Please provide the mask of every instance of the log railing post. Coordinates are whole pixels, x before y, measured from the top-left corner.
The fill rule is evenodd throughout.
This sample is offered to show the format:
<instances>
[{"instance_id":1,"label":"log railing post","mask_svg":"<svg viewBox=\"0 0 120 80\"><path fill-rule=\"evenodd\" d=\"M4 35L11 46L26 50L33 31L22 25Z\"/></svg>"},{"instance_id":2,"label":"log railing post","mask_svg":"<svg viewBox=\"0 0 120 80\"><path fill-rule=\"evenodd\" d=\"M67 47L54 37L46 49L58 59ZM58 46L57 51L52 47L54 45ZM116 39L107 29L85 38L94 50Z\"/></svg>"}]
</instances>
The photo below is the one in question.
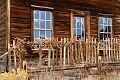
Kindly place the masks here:
<instances>
[{"instance_id":1,"label":"log railing post","mask_svg":"<svg viewBox=\"0 0 120 80\"><path fill-rule=\"evenodd\" d=\"M62 45L63 39L61 38L60 50L60 65L62 65Z\"/></svg>"},{"instance_id":2,"label":"log railing post","mask_svg":"<svg viewBox=\"0 0 120 80\"><path fill-rule=\"evenodd\" d=\"M64 38L64 58L63 63L65 66L66 62L66 38Z\"/></svg>"},{"instance_id":3,"label":"log railing post","mask_svg":"<svg viewBox=\"0 0 120 80\"><path fill-rule=\"evenodd\" d=\"M16 57L15 48L16 48L15 44L15 40L13 40L13 50L14 58L14 62L15 70L17 70L17 66Z\"/></svg>"}]
</instances>

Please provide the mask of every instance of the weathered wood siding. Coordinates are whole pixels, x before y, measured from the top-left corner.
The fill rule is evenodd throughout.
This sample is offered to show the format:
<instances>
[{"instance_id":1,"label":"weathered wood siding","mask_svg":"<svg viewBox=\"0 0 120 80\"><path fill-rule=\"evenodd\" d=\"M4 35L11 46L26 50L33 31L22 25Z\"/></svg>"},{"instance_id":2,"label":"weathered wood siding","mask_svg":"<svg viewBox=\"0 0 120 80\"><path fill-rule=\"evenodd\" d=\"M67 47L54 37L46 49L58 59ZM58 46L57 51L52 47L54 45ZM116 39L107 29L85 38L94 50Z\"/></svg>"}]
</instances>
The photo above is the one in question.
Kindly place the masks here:
<instances>
[{"instance_id":1,"label":"weathered wood siding","mask_svg":"<svg viewBox=\"0 0 120 80\"><path fill-rule=\"evenodd\" d=\"M91 2L93 1L89 2L81 1L77 0L72 2L73 1L64 0L66 1L58 0L60 1L56 0L11 0L11 23L10 34L11 38L18 37L25 37L30 40L32 40L32 34L33 36L32 30L31 21L32 17L31 14L31 10L34 8L31 8L31 5L45 6L49 7L53 7L53 28L54 36L57 37L70 37L71 30L70 29L70 10L72 9L82 11L89 11L90 13L90 36L96 38L98 38L98 13L108 14L112 14L115 15L114 12L115 5L114 7L111 6L114 6L109 4L113 4L108 2L104 3L101 2L103 1L98 1L98 3L97 2L97 0L95 1L97 3ZM120 32L119 33L120 27L119 29L120 23L119 25L120 19L115 19L115 22L113 26L115 25L115 28L113 28L115 31L113 34L118 37ZM115 18L119 18L120 16L120 14L115 16L117 17ZM98 6L98 4L102 4L100 5L102 6ZM110 7L106 6L106 5L110 5L109 6ZM112 9L108 8L111 7ZM116 3L115 1L114 4ZM119 11L118 12L120 13Z\"/></svg>"},{"instance_id":2,"label":"weathered wood siding","mask_svg":"<svg viewBox=\"0 0 120 80\"><path fill-rule=\"evenodd\" d=\"M95 14L91 13L90 20L90 37L92 37L98 39L98 20L97 13Z\"/></svg>"},{"instance_id":3,"label":"weathered wood siding","mask_svg":"<svg viewBox=\"0 0 120 80\"><path fill-rule=\"evenodd\" d=\"M30 1L28 0L11 0L11 9L10 14L11 12L10 19L10 23L11 25L10 30L10 34L11 38L20 37L25 37L30 40L31 38L31 14L30 5Z\"/></svg>"},{"instance_id":4,"label":"weathered wood siding","mask_svg":"<svg viewBox=\"0 0 120 80\"><path fill-rule=\"evenodd\" d=\"M115 10L116 14L114 18L114 37L120 38L120 10L116 10L116 12Z\"/></svg>"},{"instance_id":5,"label":"weathered wood siding","mask_svg":"<svg viewBox=\"0 0 120 80\"><path fill-rule=\"evenodd\" d=\"M5 53L7 50L7 28L8 30L7 25L8 25L7 22L8 24L7 20L8 22L7 18L8 20L7 15L7 0L0 0L0 55Z\"/></svg>"},{"instance_id":6,"label":"weathered wood siding","mask_svg":"<svg viewBox=\"0 0 120 80\"><path fill-rule=\"evenodd\" d=\"M54 14L54 25L53 23L54 27L53 29L55 30L53 30L55 38L56 37L70 37L70 12L68 11L61 11L55 10L53 14Z\"/></svg>"}]
</instances>

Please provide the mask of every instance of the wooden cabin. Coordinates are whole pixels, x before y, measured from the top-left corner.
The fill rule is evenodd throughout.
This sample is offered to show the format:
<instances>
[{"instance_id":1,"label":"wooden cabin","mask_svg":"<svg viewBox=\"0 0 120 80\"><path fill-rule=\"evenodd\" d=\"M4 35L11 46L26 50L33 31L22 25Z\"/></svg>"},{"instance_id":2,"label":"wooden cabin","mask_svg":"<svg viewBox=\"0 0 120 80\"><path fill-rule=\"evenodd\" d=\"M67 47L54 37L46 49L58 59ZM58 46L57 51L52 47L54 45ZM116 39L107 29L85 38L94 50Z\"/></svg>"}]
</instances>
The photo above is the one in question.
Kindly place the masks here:
<instances>
[{"instance_id":1,"label":"wooden cabin","mask_svg":"<svg viewBox=\"0 0 120 80\"><path fill-rule=\"evenodd\" d=\"M39 39L47 39L58 38L58 39L66 37L67 38L78 40L80 39L85 40L91 38L96 38L97 41L103 41L107 38L113 38L115 37L119 39L120 37L120 1L118 0L0 0L0 55L1 55L8 51L9 49L13 39L17 37L24 38L25 38L29 41L34 43L35 42Z\"/></svg>"}]
</instances>

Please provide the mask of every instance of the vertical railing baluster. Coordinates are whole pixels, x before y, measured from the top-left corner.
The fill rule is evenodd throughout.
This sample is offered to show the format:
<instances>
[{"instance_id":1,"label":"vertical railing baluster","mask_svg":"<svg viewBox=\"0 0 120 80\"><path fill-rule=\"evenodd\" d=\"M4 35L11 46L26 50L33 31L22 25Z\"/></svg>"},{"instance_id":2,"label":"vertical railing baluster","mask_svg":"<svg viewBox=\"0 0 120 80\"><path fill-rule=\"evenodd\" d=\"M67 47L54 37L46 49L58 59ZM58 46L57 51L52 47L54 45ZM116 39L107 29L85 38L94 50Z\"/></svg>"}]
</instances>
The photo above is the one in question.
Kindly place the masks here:
<instances>
[{"instance_id":1,"label":"vertical railing baluster","mask_svg":"<svg viewBox=\"0 0 120 80\"><path fill-rule=\"evenodd\" d=\"M66 62L66 38L64 38L64 58L63 63L65 66Z\"/></svg>"},{"instance_id":2,"label":"vertical railing baluster","mask_svg":"<svg viewBox=\"0 0 120 80\"><path fill-rule=\"evenodd\" d=\"M62 49L62 44L63 46L62 42L63 44L63 39L61 37L60 49L60 65L62 65L62 51L63 53Z\"/></svg>"}]
</instances>

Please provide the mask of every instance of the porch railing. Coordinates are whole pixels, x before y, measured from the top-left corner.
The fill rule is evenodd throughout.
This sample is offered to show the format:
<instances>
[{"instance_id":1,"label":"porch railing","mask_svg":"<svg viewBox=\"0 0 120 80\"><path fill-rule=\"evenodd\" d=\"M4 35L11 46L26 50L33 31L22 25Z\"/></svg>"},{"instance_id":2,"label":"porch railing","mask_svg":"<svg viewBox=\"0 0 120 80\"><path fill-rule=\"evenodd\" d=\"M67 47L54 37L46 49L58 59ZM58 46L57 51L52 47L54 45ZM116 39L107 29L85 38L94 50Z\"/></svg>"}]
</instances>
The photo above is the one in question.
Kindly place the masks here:
<instances>
[{"instance_id":1,"label":"porch railing","mask_svg":"<svg viewBox=\"0 0 120 80\"><path fill-rule=\"evenodd\" d=\"M117 38L111 39L106 39L105 41L101 42L97 41L97 39L92 39L94 38L83 40L77 40L71 41L71 39L67 38L63 38L59 39L55 38L54 39L48 40L40 40L36 43L33 43L35 44L29 42L29 44L26 42L24 42L22 41L23 44L31 45L31 47L32 51L33 51L37 50L39 54L39 59L37 63L38 65L38 67L44 67L52 69L53 66L58 66L62 68L64 68L61 66L69 66L69 68L74 67L79 67L83 65L83 66L88 65L97 66L98 62L101 61L103 63L119 63L120 61L120 42ZM17 46L19 46L18 44ZM20 48L19 50L21 50ZM45 53L46 52L48 53Z\"/></svg>"}]
</instances>

